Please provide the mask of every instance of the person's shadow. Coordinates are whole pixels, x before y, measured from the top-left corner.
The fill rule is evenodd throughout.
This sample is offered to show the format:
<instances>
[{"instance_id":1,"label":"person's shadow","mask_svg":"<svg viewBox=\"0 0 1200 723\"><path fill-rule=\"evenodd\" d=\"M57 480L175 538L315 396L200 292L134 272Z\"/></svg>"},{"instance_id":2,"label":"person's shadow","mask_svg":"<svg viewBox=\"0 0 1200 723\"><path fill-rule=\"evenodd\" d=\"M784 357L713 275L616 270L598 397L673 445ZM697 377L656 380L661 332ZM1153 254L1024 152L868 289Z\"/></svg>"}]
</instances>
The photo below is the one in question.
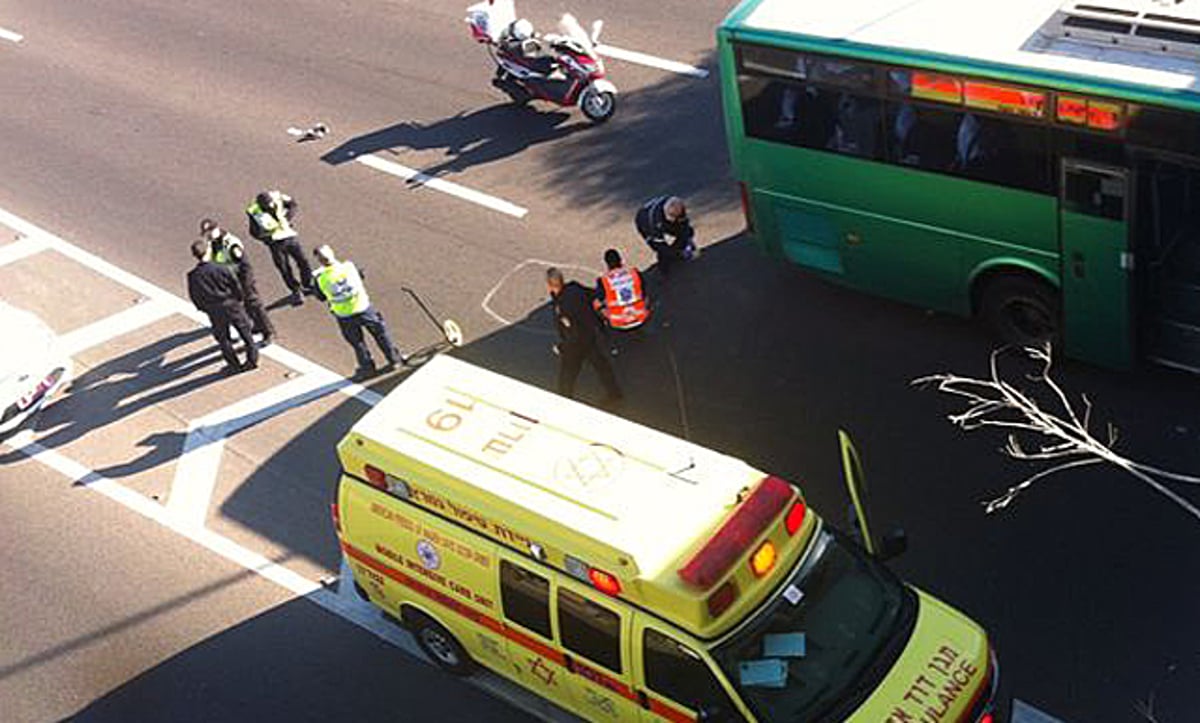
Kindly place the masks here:
<instances>
[{"instance_id":1,"label":"person's shadow","mask_svg":"<svg viewBox=\"0 0 1200 723\"><path fill-rule=\"evenodd\" d=\"M341 165L363 155L383 152L398 155L405 150L428 150L443 149L448 160L420 170L428 177L460 172L472 166L490 163L519 153L535 145L565 137L591 125L583 121L565 122L572 117L570 113L559 111L541 112L530 107L500 104L486 108L456 115L430 124L424 124L406 121L350 139L322 156L322 160L332 165Z\"/></svg>"}]
</instances>

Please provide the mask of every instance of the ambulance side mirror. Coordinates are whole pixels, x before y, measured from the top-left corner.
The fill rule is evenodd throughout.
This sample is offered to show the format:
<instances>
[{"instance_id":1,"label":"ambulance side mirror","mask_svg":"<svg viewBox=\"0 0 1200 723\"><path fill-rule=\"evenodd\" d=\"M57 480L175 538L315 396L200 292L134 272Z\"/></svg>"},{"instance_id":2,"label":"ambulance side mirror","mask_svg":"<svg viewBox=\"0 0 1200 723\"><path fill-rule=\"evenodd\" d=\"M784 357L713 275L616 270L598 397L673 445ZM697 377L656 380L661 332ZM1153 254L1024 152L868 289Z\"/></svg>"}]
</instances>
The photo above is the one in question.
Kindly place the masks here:
<instances>
[{"instance_id":1,"label":"ambulance side mirror","mask_svg":"<svg viewBox=\"0 0 1200 723\"><path fill-rule=\"evenodd\" d=\"M907 551L908 543L906 532L901 528L897 528L886 533L880 541L879 549L876 557L883 562L897 557Z\"/></svg>"}]
</instances>

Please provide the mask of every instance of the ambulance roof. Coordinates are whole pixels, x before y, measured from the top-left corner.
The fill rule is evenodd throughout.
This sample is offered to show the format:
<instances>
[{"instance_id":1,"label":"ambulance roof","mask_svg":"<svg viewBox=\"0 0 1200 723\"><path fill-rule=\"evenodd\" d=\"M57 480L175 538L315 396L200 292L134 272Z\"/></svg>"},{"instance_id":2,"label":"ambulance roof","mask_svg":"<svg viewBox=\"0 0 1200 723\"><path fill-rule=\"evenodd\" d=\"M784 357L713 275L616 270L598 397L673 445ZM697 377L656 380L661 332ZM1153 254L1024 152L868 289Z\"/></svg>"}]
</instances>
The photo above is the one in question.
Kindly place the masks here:
<instances>
[{"instance_id":1,"label":"ambulance roof","mask_svg":"<svg viewBox=\"0 0 1200 723\"><path fill-rule=\"evenodd\" d=\"M1196 101L1200 85L1200 0L1185 0L1169 5L1151 0L1088 0L1064 3L1058 0L838 0L761 0L740 5L724 24L727 29L777 32L879 47L1076 75L1186 94Z\"/></svg>"},{"instance_id":2,"label":"ambulance roof","mask_svg":"<svg viewBox=\"0 0 1200 723\"><path fill-rule=\"evenodd\" d=\"M351 434L400 453L521 509L520 519L507 521L512 528L534 540L548 533L557 540L586 539L631 561L639 578L657 578L715 527L736 503L740 492L764 476L743 462L448 356L438 356L411 376L357 423ZM610 570L619 575L630 570Z\"/></svg>"}]
</instances>

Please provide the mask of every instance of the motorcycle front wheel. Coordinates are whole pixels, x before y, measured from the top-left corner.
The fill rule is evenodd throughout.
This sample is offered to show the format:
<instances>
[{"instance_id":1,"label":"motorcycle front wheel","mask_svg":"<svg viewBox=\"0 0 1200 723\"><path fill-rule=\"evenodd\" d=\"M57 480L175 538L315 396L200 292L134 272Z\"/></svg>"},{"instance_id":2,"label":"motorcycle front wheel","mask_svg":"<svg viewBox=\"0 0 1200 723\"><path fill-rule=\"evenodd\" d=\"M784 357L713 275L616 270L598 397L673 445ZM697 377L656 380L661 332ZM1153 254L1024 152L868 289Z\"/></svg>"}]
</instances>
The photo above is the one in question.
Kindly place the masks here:
<instances>
[{"instance_id":1,"label":"motorcycle front wheel","mask_svg":"<svg viewBox=\"0 0 1200 723\"><path fill-rule=\"evenodd\" d=\"M616 110L616 97L614 93L607 91L597 91L593 89L587 89L580 101L580 109L587 118L594 123L599 124L608 121Z\"/></svg>"}]
</instances>

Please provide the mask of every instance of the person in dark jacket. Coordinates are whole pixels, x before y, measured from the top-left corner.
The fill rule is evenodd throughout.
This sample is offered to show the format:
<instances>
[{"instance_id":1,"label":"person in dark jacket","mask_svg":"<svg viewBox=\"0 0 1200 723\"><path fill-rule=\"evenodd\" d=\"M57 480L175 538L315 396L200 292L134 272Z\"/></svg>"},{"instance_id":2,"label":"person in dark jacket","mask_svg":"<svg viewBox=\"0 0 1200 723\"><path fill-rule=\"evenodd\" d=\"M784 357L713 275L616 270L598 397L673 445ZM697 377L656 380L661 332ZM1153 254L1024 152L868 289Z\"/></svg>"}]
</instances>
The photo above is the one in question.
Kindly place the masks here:
<instances>
[{"instance_id":1,"label":"person in dark jacket","mask_svg":"<svg viewBox=\"0 0 1200 723\"><path fill-rule=\"evenodd\" d=\"M694 232L687 215L686 207L682 199L675 196L658 196L647 201L638 211L635 217L635 224L639 233L650 248L656 255L660 271L665 276L669 275L671 269L674 264L694 258L698 253L694 240ZM668 235L672 239L667 241Z\"/></svg>"},{"instance_id":2,"label":"person in dark jacket","mask_svg":"<svg viewBox=\"0 0 1200 723\"><path fill-rule=\"evenodd\" d=\"M198 264L187 274L188 293L193 305L208 316L212 333L226 362L225 372L232 373L257 368L258 351L252 340L250 322L244 309L244 298L237 280L233 273L219 264L207 259L210 244L203 239L192 242L191 251ZM230 326L236 329L244 344L246 351L246 363L239 362L230 335Z\"/></svg>"},{"instance_id":3,"label":"person in dark jacket","mask_svg":"<svg viewBox=\"0 0 1200 723\"><path fill-rule=\"evenodd\" d=\"M551 299L559 341L554 348L559 357L559 367L557 383L558 394L573 399L575 384L584 361L588 362L596 371L607 395L600 404L606 406L614 404L623 397L608 359L600 350L597 341L599 321L592 304L594 297L593 291L574 281L566 283L560 270L551 266L546 272L547 286Z\"/></svg>"},{"instance_id":4,"label":"person in dark jacket","mask_svg":"<svg viewBox=\"0 0 1200 723\"><path fill-rule=\"evenodd\" d=\"M291 303L297 306L303 304L303 293L313 293L312 270L299 241L293 222L299 206L293 198L277 190L261 191L246 209L250 235L267 245L280 276L291 293ZM294 263L296 272L291 269Z\"/></svg>"},{"instance_id":5,"label":"person in dark jacket","mask_svg":"<svg viewBox=\"0 0 1200 723\"><path fill-rule=\"evenodd\" d=\"M266 346L272 343L275 330L263 305L257 289L254 272L245 251L244 245L240 239L220 226L212 219L206 218L201 221L200 227L201 237L207 240L209 247L208 258L234 272L242 291L245 309L252 323L252 332L263 335L262 344Z\"/></svg>"}]
</instances>

